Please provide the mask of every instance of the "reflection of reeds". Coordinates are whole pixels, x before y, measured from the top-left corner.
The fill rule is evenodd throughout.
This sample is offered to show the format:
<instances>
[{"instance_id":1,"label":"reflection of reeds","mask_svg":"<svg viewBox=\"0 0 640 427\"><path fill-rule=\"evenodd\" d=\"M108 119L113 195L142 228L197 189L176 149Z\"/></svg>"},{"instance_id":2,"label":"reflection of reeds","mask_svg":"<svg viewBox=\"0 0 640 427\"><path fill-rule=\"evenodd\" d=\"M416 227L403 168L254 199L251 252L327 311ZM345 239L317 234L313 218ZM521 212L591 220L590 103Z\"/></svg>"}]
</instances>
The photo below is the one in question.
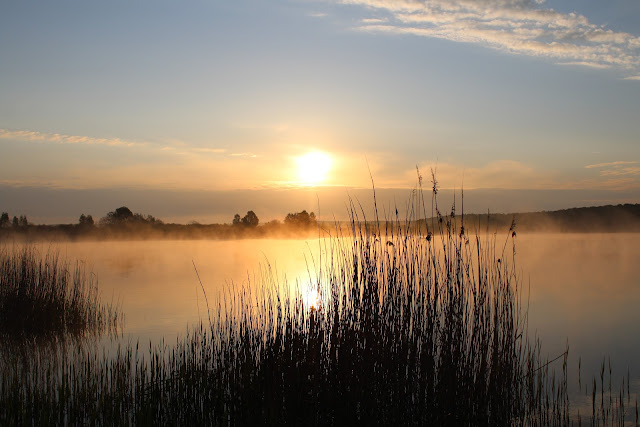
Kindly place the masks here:
<instances>
[{"instance_id":1,"label":"reflection of reeds","mask_svg":"<svg viewBox=\"0 0 640 427\"><path fill-rule=\"evenodd\" d=\"M80 262L71 270L69 264L61 262L56 253L47 253L43 258L34 247L19 248L0 248L0 334L29 339L48 339L62 340L68 337L78 338L90 334L94 335L106 330L114 330L121 320L119 312L111 305L99 302L95 276L87 275Z\"/></svg>"},{"instance_id":2,"label":"reflection of reeds","mask_svg":"<svg viewBox=\"0 0 640 427\"><path fill-rule=\"evenodd\" d=\"M43 369L30 370L15 376L3 375L0 385L0 407L5 407L0 423L74 423L232 425L280 424L409 425L560 425L570 424L565 352L561 376L556 377L547 361L541 359L540 341L529 341L513 251L505 249L515 236L510 234L504 245L497 246L494 239L468 239L451 218L438 215L438 230L426 230L426 224L413 221L360 222L355 207L352 211L351 235L334 238L323 248L323 258L313 275L313 286L317 286L323 303L316 308L305 306L305 299L280 290L275 277L266 275L261 290L237 289L221 301L208 326L201 325L171 347L150 348L147 354L129 346L112 358L86 357L60 362L52 375ZM594 410L593 424L602 422Z\"/></svg>"}]
</instances>

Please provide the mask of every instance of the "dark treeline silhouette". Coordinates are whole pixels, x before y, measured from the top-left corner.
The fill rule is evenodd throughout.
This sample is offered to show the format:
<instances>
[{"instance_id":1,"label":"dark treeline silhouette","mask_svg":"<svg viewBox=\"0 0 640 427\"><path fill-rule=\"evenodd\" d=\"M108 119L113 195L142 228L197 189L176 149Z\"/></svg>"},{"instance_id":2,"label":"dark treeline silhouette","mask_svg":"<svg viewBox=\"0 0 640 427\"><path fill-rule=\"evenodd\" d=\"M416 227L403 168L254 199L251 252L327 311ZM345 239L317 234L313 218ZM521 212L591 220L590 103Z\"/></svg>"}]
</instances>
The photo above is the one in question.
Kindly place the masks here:
<instances>
[{"instance_id":1,"label":"dark treeline silhouette","mask_svg":"<svg viewBox=\"0 0 640 427\"><path fill-rule=\"evenodd\" d=\"M582 233L615 232L640 232L640 204L621 204L595 207L586 207L566 209L562 210L508 214L464 214L464 226L467 231L503 230L509 228L511 223L515 223L516 229L521 232L561 232Z\"/></svg>"},{"instance_id":2,"label":"dark treeline silhouette","mask_svg":"<svg viewBox=\"0 0 640 427\"><path fill-rule=\"evenodd\" d=\"M161 220L153 216L133 212L125 205L107 213L96 222L91 214L82 213L76 224L40 225L28 223L26 216L14 217L13 222L9 219L9 214L5 212L0 218L0 236L20 236L32 239L114 239L118 238L167 239L223 239L308 236L317 226L315 214L305 211L287 214L283 222L274 220L261 224L258 216L252 209L242 217L236 213L230 224L201 224L194 221L188 224L165 223Z\"/></svg>"},{"instance_id":3,"label":"dark treeline silhouette","mask_svg":"<svg viewBox=\"0 0 640 427\"><path fill-rule=\"evenodd\" d=\"M282 221L274 220L262 223L255 211L249 210L243 217L236 213L229 224L201 224L194 221L189 224L166 223L153 216L133 212L125 205L108 213L97 221L90 214L81 213L77 224L39 225L30 223L25 215L11 217L6 211L0 215L0 236L25 236L29 238L110 239L116 238L171 239L222 239L284 237L291 238L313 236L318 226L325 229L327 224L320 223L313 212L303 211L288 213ZM455 224L464 227L467 233L493 232L510 228L514 225L517 232L573 232L578 233L601 232L640 232L640 204L625 204L594 207L575 208L555 211L506 214L465 214L463 220L459 217ZM420 220L430 231L437 220L429 218Z\"/></svg>"},{"instance_id":4,"label":"dark treeline silhouette","mask_svg":"<svg viewBox=\"0 0 640 427\"><path fill-rule=\"evenodd\" d=\"M79 223L78 221L79 226L85 227L85 228L94 226L94 221L92 216L90 215L81 214L79 218Z\"/></svg>"},{"instance_id":5,"label":"dark treeline silhouette","mask_svg":"<svg viewBox=\"0 0 640 427\"><path fill-rule=\"evenodd\" d=\"M125 206L118 208L114 211L109 212L106 216L100 219L100 226L123 228L134 228L146 225L160 225L164 223L151 215L143 215L138 213L134 213ZM82 221L82 216L80 218ZM85 221L86 223L86 216Z\"/></svg>"},{"instance_id":6,"label":"dark treeline silhouette","mask_svg":"<svg viewBox=\"0 0 640 427\"><path fill-rule=\"evenodd\" d=\"M14 216L12 220L9 219L9 215L7 212L3 212L0 215L0 229L5 229L10 227L17 228L24 228L29 225L27 217L25 215L21 215L18 217Z\"/></svg>"},{"instance_id":7,"label":"dark treeline silhouette","mask_svg":"<svg viewBox=\"0 0 640 427\"><path fill-rule=\"evenodd\" d=\"M239 214L235 213L232 223L234 226L257 227L259 223L259 219L253 210L249 210L245 216L241 218Z\"/></svg>"},{"instance_id":8,"label":"dark treeline silhouette","mask_svg":"<svg viewBox=\"0 0 640 427\"><path fill-rule=\"evenodd\" d=\"M290 226L301 228L306 228L314 226L317 224L316 216L313 212L309 213L305 210L298 213L289 213L285 218L284 223Z\"/></svg>"}]
</instances>

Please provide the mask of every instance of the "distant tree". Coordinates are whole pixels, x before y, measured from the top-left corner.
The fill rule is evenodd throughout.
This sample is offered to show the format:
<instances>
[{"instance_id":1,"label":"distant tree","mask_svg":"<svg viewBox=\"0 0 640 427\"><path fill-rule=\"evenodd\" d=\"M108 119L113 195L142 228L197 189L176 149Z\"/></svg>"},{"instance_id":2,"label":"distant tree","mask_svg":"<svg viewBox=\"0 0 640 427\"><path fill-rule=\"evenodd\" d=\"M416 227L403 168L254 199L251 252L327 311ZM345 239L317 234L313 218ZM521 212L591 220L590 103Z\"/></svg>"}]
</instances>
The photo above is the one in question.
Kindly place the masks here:
<instances>
[{"instance_id":1,"label":"distant tree","mask_svg":"<svg viewBox=\"0 0 640 427\"><path fill-rule=\"evenodd\" d=\"M6 212L2 212L2 213L0 216L0 228L4 228L9 226L10 224L9 214Z\"/></svg>"},{"instance_id":2,"label":"distant tree","mask_svg":"<svg viewBox=\"0 0 640 427\"><path fill-rule=\"evenodd\" d=\"M262 228L266 233L271 232L275 232L281 230L282 226L282 222L277 219L274 219L262 224Z\"/></svg>"},{"instance_id":3,"label":"distant tree","mask_svg":"<svg viewBox=\"0 0 640 427\"><path fill-rule=\"evenodd\" d=\"M82 214L79 218L79 225L83 227L93 227L94 225L94 220L92 216L90 215L86 215Z\"/></svg>"},{"instance_id":4,"label":"distant tree","mask_svg":"<svg viewBox=\"0 0 640 427\"><path fill-rule=\"evenodd\" d=\"M241 219L240 215L236 213L234 216L232 223L234 225L240 225L241 223Z\"/></svg>"},{"instance_id":5,"label":"distant tree","mask_svg":"<svg viewBox=\"0 0 640 427\"><path fill-rule=\"evenodd\" d=\"M127 207L123 206L123 207L118 208L114 211L109 212L106 216L102 218L100 222L104 224L110 225L121 224L130 221L134 219L134 215L132 211Z\"/></svg>"},{"instance_id":6,"label":"distant tree","mask_svg":"<svg viewBox=\"0 0 640 427\"><path fill-rule=\"evenodd\" d=\"M289 226L302 227L307 227L315 225L317 221L314 212L309 213L305 210L298 213L289 213L285 218L284 223Z\"/></svg>"},{"instance_id":7,"label":"distant tree","mask_svg":"<svg viewBox=\"0 0 640 427\"><path fill-rule=\"evenodd\" d=\"M147 215L143 220L148 223L151 224L163 224L163 221L151 215Z\"/></svg>"},{"instance_id":8,"label":"distant tree","mask_svg":"<svg viewBox=\"0 0 640 427\"><path fill-rule=\"evenodd\" d=\"M124 207L117 208L114 213L115 218L120 222L128 220L133 218L134 216L133 212L127 207L123 206Z\"/></svg>"},{"instance_id":9,"label":"distant tree","mask_svg":"<svg viewBox=\"0 0 640 427\"><path fill-rule=\"evenodd\" d=\"M14 216L12 220L12 224L13 228L18 228L19 226L19 221L17 216Z\"/></svg>"},{"instance_id":10,"label":"distant tree","mask_svg":"<svg viewBox=\"0 0 640 427\"><path fill-rule=\"evenodd\" d=\"M134 224L162 224L162 221L150 215L145 216L139 213L134 213L127 207L124 206L108 213L105 217L101 218L100 223L102 225L111 225Z\"/></svg>"},{"instance_id":11,"label":"distant tree","mask_svg":"<svg viewBox=\"0 0 640 427\"><path fill-rule=\"evenodd\" d=\"M252 210L247 212L247 214L243 217L241 221L243 225L251 227L255 227L259 224L259 220L256 214Z\"/></svg>"},{"instance_id":12,"label":"distant tree","mask_svg":"<svg viewBox=\"0 0 640 427\"><path fill-rule=\"evenodd\" d=\"M19 220L18 218L18 223L20 227L27 227L28 225L28 221L26 216L24 215L20 215Z\"/></svg>"}]
</instances>

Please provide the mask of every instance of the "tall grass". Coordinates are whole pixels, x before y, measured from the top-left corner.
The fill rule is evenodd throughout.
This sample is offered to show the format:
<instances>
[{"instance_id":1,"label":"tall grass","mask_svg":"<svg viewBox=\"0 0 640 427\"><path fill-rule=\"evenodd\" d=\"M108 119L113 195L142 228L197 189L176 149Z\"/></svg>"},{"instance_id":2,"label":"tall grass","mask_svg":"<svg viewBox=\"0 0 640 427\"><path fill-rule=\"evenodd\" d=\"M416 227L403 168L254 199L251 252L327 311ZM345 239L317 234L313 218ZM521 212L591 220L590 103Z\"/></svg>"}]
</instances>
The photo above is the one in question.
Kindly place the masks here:
<instances>
[{"instance_id":1,"label":"tall grass","mask_svg":"<svg viewBox=\"0 0 640 427\"><path fill-rule=\"evenodd\" d=\"M71 335L76 337L118 327L121 316L114 305L100 303L95 275L87 274L81 264L77 263L73 266L60 260L57 253L50 252L42 256L36 248L28 246L21 248L0 246L0 334L14 336L59 336Z\"/></svg>"},{"instance_id":2,"label":"tall grass","mask_svg":"<svg viewBox=\"0 0 640 427\"><path fill-rule=\"evenodd\" d=\"M301 294L293 295L268 270L257 287L238 288L220 298L208 325L201 324L171 346L149 347L148 353L128 345L111 358L92 354L28 368L17 365L3 371L0 386L0 423L254 425L566 425L571 423L566 374L567 353L561 354L562 368L556 376L551 363L541 357L540 342L528 336L521 284L515 264L514 229L499 244L495 237L468 237L451 215L437 214L432 226L416 220L425 203L416 198L412 218L367 222L356 206L351 205L351 235L343 235L339 227L336 236L322 241L321 259L311 260L310 284L320 295L312 306ZM600 412L594 411L592 424L600 423Z\"/></svg>"}]
</instances>

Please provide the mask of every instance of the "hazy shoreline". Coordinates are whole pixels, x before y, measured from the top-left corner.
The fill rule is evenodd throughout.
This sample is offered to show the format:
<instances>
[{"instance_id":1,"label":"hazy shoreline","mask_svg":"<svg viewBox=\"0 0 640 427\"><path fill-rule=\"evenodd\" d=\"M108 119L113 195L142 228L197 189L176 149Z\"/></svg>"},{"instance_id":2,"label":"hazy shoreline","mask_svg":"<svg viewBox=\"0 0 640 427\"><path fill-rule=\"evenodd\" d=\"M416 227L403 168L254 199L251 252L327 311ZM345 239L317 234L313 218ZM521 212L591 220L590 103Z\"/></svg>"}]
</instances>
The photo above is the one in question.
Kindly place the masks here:
<instances>
[{"instance_id":1,"label":"hazy shoreline","mask_svg":"<svg viewBox=\"0 0 640 427\"><path fill-rule=\"evenodd\" d=\"M197 240L202 239L225 240L271 238L291 239L302 238L325 237L349 230L350 225L345 222L336 222L321 221L300 224L276 220L257 225L233 224L181 224L165 223L155 220L151 222L133 222L91 225L83 224L38 225L32 224L0 228L0 239L35 241L40 240L64 241L101 240ZM518 232L535 233L640 233L640 204L626 204L624 205L577 208L556 211L502 214L471 214L447 216L458 234L463 230L471 234ZM419 222L424 232L437 231L441 225L436 217L411 221L414 225ZM407 219L401 218L395 220L380 221L380 228L387 228ZM363 222L362 225L374 225L373 221Z\"/></svg>"}]
</instances>

